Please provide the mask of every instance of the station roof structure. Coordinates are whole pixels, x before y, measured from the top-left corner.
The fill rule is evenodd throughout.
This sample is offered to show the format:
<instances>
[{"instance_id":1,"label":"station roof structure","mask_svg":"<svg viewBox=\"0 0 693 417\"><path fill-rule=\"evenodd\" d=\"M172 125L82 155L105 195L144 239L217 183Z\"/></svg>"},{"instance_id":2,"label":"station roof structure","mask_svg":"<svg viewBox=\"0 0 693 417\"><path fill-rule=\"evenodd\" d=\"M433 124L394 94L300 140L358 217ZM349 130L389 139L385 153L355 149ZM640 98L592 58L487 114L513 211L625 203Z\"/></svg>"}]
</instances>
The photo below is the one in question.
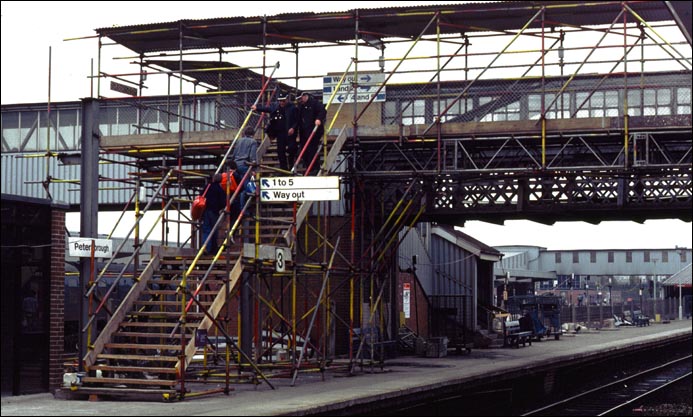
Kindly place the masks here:
<instances>
[{"instance_id":1,"label":"station roof structure","mask_svg":"<svg viewBox=\"0 0 693 417\"><path fill-rule=\"evenodd\" d=\"M693 264L689 264L678 272L666 279L661 285L668 286L681 286L690 288L692 284L692 274Z\"/></svg>"},{"instance_id":2,"label":"station roof structure","mask_svg":"<svg viewBox=\"0 0 693 417\"><path fill-rule=\"evenodd\" d=\"M586 26L611 24L613 17L624 5L622 1L589 2L565 1L514 1L510 2L498 2L355 9L340 12L318 13L309 12L281 14L270 16L211 18L103 28L94 29L99 36L106 37L140 54L178 50L207 49L219 50L224 48L272 46L298 44L350 42L354 40L354 31L357 26L360 39L373 42L386 38L412 38L418 36L421 28L426 26L436 12L440 12L441 19L440 30L442 34L493 31L504 31L520 29L538 12L545 6L544 22L555 22L557 26ZM685 30L690 42L691 24L691 2L674 2L647 1L643 2L624 2L644 20L651 22L674 20ZM542 22L538 18L528 27L540 29ZM425 34L436 34L436 26L431 24Z\"/></svg>"}]
</instances>

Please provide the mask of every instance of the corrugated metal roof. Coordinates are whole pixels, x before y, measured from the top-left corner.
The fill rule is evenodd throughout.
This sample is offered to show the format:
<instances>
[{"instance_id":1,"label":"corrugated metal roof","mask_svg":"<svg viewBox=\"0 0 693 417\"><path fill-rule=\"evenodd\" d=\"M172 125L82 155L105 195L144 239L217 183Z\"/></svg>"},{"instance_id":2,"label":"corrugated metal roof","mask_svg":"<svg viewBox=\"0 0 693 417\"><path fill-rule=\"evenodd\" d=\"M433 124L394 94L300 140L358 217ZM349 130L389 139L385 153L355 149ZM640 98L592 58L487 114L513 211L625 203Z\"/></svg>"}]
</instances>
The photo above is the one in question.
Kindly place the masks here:
<instances>
[{"instance_id":1,"label":"corrugated metal roof","mask_svg":"<svg viewBox=\"0 0 693 417\"><path fill-rule=\"evenodd\" d=\"M3 153L1 159L2 181L0 182L2 194L18 195L35 198L47 199L68 204L74 209L80 204L79 182L80 178L80 165L64 165L55 157L36 157L29 154ZM99 170L100 180L98 195L99 205L110 205L122 207L129 201L134 190L133 186L116 180L129 179L129 174L135 168L118 163L99 163ZM130 157L114 154L109 155L109 159L120 162L133 161ZM43 185L48 176L52 177L47 192Z\"/></svg>"},{"instance_id":2,"label":"corrugated metal roof","mask_svg":"<svg viewBox=\"0 0 693 417\"><path fill-rule=\"evenodd\" d=\"M692 269L693 264L689 264L678 272L674 274L665 280L661 285L670 286L678 286L680 285L688 287L692 286Z\"/></svg>"},{"instance_id":3,"label":"corrugated metal roof","mask_svg":"<svg viewBox=\"0 0 693 417\"><path fill-rule=\"evenodd\" d=\"M481 31L499 31L520 29L540 10L545 7L544 22L549 28L570 25L606 25L611 23L623 7L621 1L589 2L565 1L516 1L504 2L473 3L452 5L429 5L410 7L393 7L373 9L354 9L343 12L317 13L292 13L270 16L215 18L114 27L98 28L96 32L138 53L180 50L182 30L183 50L196 49L212 49L269 45L305 44L319 42L353 41L356 26L361 35L376 38L394 37L409 38L418 36L436 13L440 12L440 30L442 34ZM644 1L640 2L627 2L629 6L648 22L672 20L671 14L661 1ZM540 28L543 22L537 18L529 27ZM436 33L436 25L432 24L425 33L432 35Z\"/></svg>"}]
</instances>

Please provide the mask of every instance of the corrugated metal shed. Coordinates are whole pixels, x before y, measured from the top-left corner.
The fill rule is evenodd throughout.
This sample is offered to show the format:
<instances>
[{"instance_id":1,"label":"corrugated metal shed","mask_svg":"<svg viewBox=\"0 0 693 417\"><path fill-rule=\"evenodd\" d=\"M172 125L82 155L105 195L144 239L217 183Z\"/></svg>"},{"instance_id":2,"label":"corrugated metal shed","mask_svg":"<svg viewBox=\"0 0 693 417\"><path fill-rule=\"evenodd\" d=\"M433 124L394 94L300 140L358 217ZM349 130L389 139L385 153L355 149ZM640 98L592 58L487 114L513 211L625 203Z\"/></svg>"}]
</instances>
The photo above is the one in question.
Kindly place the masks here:
<instances>
[{"instance_id":1,"label":"corrugated metal shed","mask_svg":"<svg viewBox=\"0 0 693 417\"><path fill-rule=\"evenodd\" d=\"M693 264L689 264L681 270L665 280L661 285L668 286L674 286L678 287L680 285L684 287L692 287L692 269Z\"/></svg>"}]
</instances>

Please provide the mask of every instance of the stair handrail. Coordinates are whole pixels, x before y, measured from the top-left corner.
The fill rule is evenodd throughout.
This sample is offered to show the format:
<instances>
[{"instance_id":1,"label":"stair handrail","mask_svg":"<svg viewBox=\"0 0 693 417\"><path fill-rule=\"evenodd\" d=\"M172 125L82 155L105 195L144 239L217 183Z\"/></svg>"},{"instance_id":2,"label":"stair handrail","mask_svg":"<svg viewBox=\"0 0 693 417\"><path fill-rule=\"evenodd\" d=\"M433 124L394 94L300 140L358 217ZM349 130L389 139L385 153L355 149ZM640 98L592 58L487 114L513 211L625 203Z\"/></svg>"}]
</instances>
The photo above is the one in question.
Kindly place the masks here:
<instances>
[{"instance_id":1,"label":"stair handrail","mask_svg":"<svg viewBox=\"0 0 693 417\"><path fill-rule=\"evenodd\" d=\"M253 113L253 112L249 110L243 122L239 128L236 134L229 147L225 153L220 163L215 172L215 175L221 172L221 170L224 166L236 142L243 132L244 129ZM277 61L274 66L272 71L267 80L261 89L251 107L257 105L263 94L270 82L273 78L274 73L279 67L279 61Z\"/></svg>"},{"instance_id":2,"label":"stair handrail","mask_svg":"<svg viewBox=\"0 0 693 417\"><path fill-rule=\"evenodd\" d=\"M354 62L353 58L343 73L325 105L325 110L327 112L342 84L346 78L351 67ZM290 170L291 174L295 174L297 171L298 165L302 159L305 152L313 138L318 128L317 124L311 132L309 137L295 161L294 164ZM342 107L346 101L342 101L337 111L332 118L328 128L324 130L323 138L325 142L328 133L332 128ZM310 169L306 169L306 173L310 173ZM325 167L330 166L325 163Z\"/></svg>"},{"instance_id":3,"label":"stair handrail","mask_svg":"<svg viewBox=\"0 0 693 417\"><path fill-rule=\"evenodd\" d=\"M82 329L82 333L87 330L103 307L113 291L117 286L122 278L125 271L130 264L140 251L143 246L140 246L135 249L131 255L121 271L113 282L109 287L106 293L102 298L99 305L91 315L89 319ZM164 214L173 201L172 199L169 199L157 218L145 236L143 243L147 239L154 230L158 223L163 217ZM138 284L139 280L135 280L133 287Z\"/></svg>"},{"instance_id":4,"label":"stair handrail","mask_svg":"<svg viewBox=\"0 0 693 417\"><path fill-rule=\"evenodd\" d=\"M142 211L142 215L136 219L135 223L112 255L112 256L107 262L100 273L87 290L84 297L90 296L105 273L110 265L120 252L135 229L139 224L140 221L153 203L155 198L159 195L161 191L175 169L171 168L162 179L154 193L153 197L150 199L145 207ZM139 248L134 249L139 251Z\"/></svg>"},{"instance_id":5,"label":"stair handrail","mask_svg":"<svg viewBox=\"0 0 693 417\"><path fill-rule=\"evenodd\" d=\"M347 138L347 126L345 123L332 146L324 163L324 166L331 166L341 152L341 150ZM299 207L296 213L295 222L295 228L298 230L307 216L312 206L313 201L304 201ZM284 233L283 237L289 246L291 246L293 242L293 232L292 234L293 225Z\"/></svg>"}]
</instances>

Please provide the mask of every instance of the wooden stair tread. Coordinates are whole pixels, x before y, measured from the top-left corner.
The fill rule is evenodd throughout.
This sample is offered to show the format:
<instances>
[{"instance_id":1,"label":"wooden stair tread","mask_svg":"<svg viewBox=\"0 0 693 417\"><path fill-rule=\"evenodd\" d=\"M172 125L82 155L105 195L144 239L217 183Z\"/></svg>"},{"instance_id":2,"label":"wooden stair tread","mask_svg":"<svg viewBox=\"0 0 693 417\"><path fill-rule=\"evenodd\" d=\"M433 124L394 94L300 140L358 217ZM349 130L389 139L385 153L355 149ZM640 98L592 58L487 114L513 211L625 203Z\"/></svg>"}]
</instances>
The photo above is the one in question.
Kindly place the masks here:
<instances>
[{"instance_id":1,"label":"wooden stair tread","mask_svg":"<svg viewBox=\"0 0 693 417\"><path fill-rule=\"evenodd\" d=\"M172 338L179 338L182 336L177 332L171 337L169 333L158 333L136 332L132 332L121 331L114 333L114 337L128 337L151 338L163 338L167 339Z\"/></svg>"},{"instance_id":2,"label":"wooden stair tread","mask_svg":"<svg viewBox=\"0 0 693 417\"><path fill-rule=\"evenodd\" d=\"M118 354L108 354L102 353L97 355L97 359L103 359L126 360L131 360L151 362L154 361L175 362L179 361L177 356L162 356L140 355Z\"/></svg>"},{"instance_id":3,"label":"wooden stair tread","mask_svg":"<svg viewBox=\"0 0 693 417\"><path fill-rule=\"evenodd\" d=\"M180 293L176 290L163 290L145 289L147 290L143 290L143 294L152 295L175 295ZM219 292L217 291L206 290L198 292L201 295L215 295Z\"/></svg>"},{"instance_id":4,"label":"wooden stair tread","mask_svg":"<svg viewBox=\"0 0 693 417\"><path fill-rule=\"evenodd\" d=\"M107 348L122 349L132 349L151 350L155 349L164 350L180 350L182 349L180 345L156 344L132 343L121 343L116 342L112 343L107 343L103 345Z\"/></svg>"},{"instance_id":5,"label":"wooden stair tread","mask_svg":"<svg viewBox=\"0 0 693 417\"><path fill-rule=\"evenodd\" d=\"M161 306L179 306L181 305L181 301L159 301L141 300L137 300L133 303L138 305ZM201 301L200 303L203 305L209 305L212 303L208 301ZM216 291L211 293L216 294Z\"/></svg>"},{"instance_id":6,"label":"wooden stair tread","mask_svg":"<svg viewBox=\"0 0 693 417\"><path fill-rule=\"evenodd\" d=\"M82 380L85 383L115 384L119 385L123 384L146 385L156 385L158 386L163 385L172 386L177 384L177 381L173 380L147 379L123 378L111 378L83 377Z\"/></svg>"},{"instance_id":7,"label":"wooden stair tread","mask_svg":"<svg viewBox=\"0 0 693 417\"><path fill-rule=\"evenodd\" d=\"M128 316L142 316L152 318L157 316L161 316L163 318L168 318L177 317L183 314L179 311L145 311L139 312L141 311L134 311L130 313L129 312ZM200 317L204 316L204 313L188 312L187 316Z\"/></svg>"},{"instance_id":8,"label":"wooden stair tread","mask_svg":"<svg viewBox=\"0 0 693 417\"><path fill-rule=\"evenodd\" d=\"M100 365L94 365L90 367L90 370L97 370L120 372L139 372L158 373L175 374L177 373L177 369L173 367L169 368L159 367L133 366L104 365L98 364Z\"/></svg>"},{"instance_id":9,"label":"wooden stair tread","mask_svg":"<svg viewBox=\"0 0 693 417\"><path fill-rule=\"evenodd\" d=\"M156 322L158 323L150 322L122 322L120 325L121 329L123 327L170 327L172 328L177 326L179 324L176 322ZM186 327L196 327L200 324L196 323L186 323Z\"/></svg>"}]
</instances>

